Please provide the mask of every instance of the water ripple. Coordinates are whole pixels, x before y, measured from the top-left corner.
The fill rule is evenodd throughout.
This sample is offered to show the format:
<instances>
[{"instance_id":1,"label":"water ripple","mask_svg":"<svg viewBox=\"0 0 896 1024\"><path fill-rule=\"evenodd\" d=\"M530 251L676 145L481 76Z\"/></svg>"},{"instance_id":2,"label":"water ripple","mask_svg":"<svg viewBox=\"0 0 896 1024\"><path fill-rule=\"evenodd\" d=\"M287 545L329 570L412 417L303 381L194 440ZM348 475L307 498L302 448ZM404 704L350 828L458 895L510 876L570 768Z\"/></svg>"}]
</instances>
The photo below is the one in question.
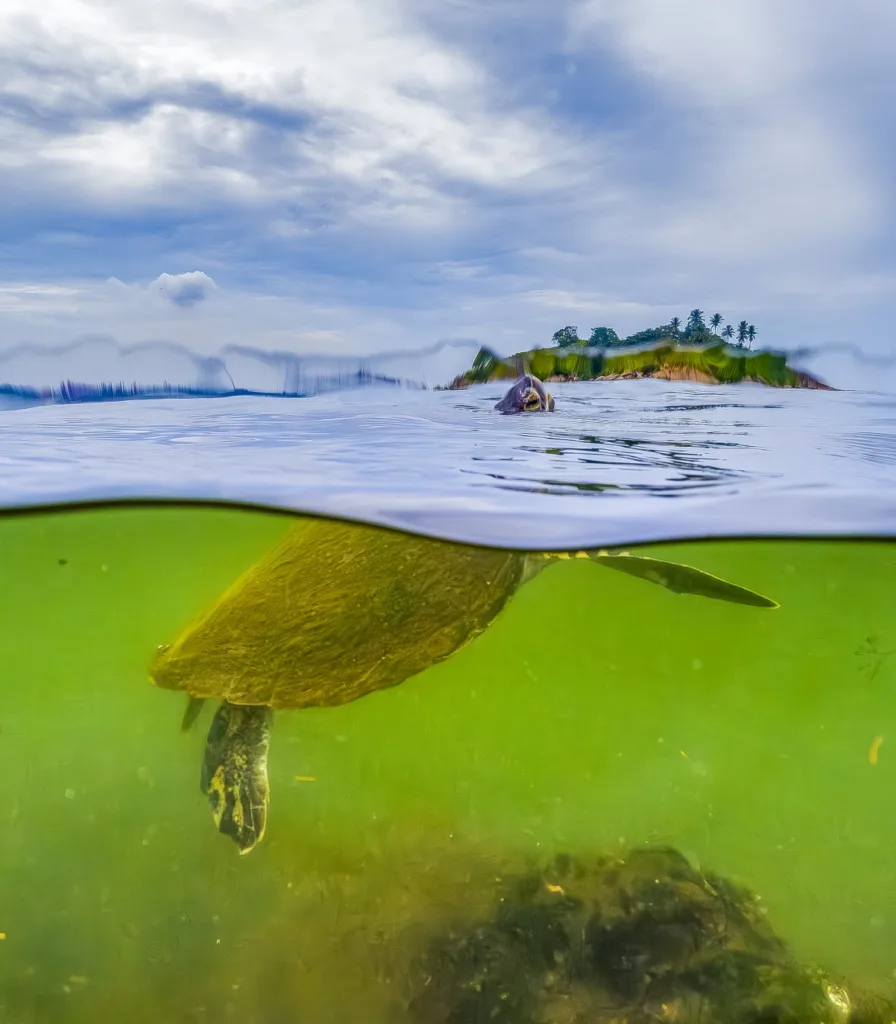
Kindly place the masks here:
<instances>
[{"instance_id":1,"label":"water ripple","mask_svg":"<svg viewBox=\"0 0 896 1024\"><path fill-rule=\"evenodd\" d=\"M550 416L500 417L491 408L504 389L487 384L461 392L422 392L372 388L305 399L242 398L124 402L99 405L37 407L0 413L0 504L9 508L74 501L151 498L241 501L355 518L458 539L529 547L627 543L658 538L742 534L890 534L896 523L896 400L854 392L773 391L755 384L719 387L643 380L552 385L558 410Z\"/></svg>"}]
</instances>

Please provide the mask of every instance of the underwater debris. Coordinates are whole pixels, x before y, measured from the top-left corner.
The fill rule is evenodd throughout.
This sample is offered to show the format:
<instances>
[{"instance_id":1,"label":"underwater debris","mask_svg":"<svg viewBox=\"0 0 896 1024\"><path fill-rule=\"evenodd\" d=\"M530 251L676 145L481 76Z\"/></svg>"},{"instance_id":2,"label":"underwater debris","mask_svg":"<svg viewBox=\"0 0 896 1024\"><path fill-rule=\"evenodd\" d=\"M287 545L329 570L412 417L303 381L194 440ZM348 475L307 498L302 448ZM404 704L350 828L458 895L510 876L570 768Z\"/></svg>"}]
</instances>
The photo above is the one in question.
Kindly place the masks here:
<instances>
[{"instance_id":1,"label":"underwater debris","mask_svg":"<svg viewBox=\"0 0 896 1024\"><path fill-rule=\"evenodd\" d=\"M880 747L883 742L884 736L877 736L873 741L869 751L868 759L870 764L875 767L878 764Z\"/></svg>"},{"instance_id":2,"label":"underwater debris","mask_svg":"<svg viewBox=\"0 0 896 1024\"><path fill-rule=\"evenodd\" d=\"M606 857L587 864L562 854L546 869L504 881L491 919L459 920L431 941L415 967L409 1004L410 1019L417 1024L653 1024L665 1021L692 1024L890 1024L894 1008L831 982L821 971L799 964L772 929L756 896L720 877L698 871L674 848L637 849L623 858Z\"/></svg>"}]
</instances>

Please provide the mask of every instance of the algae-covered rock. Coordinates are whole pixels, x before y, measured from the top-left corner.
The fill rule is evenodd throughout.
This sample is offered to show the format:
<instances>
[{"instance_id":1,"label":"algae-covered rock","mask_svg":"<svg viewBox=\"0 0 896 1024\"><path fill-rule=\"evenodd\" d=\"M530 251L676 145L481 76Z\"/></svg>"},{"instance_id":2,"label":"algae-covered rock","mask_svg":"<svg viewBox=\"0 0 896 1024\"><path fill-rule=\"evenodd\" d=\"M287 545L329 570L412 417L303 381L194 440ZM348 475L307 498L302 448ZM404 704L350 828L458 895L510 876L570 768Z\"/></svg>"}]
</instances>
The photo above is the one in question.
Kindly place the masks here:
<instances>
[{"instance_id":1,"label":"algae-covered rock","mask_svg":"<svg viewBox=\"0 0 896 1024\"><path fill-rule=\"evenodd\" d=\"M588 1024L607 1021L632 1024L665 1021L700 1024L834 1024L849 1021L867 1023L893 1021L892 1008L854 995L819 972L798 963L773 930L758 900L750 892L714 875L701 873L673 849L649 849L585 864L564 855L546 869L503 882L493 914L486 919L459 921L432 941L419 960L409 1014L415 1024Z\"/></svg>"}]
</instances>

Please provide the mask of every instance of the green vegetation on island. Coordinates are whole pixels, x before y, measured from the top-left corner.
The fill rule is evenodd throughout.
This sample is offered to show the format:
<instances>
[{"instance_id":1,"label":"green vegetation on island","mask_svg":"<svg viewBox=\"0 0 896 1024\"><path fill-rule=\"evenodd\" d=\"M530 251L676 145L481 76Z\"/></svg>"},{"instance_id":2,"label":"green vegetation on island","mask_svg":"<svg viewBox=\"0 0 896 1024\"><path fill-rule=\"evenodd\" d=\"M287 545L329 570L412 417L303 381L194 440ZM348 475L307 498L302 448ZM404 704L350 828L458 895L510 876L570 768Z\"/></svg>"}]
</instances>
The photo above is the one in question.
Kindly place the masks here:
<instances>
[{"instance_id":1,"label":"green vegetation on island","mask_svg":"<svg viewBox=\"0 0 896 1024\"><path fill-rule=\"evenodd\" d=\"M663 325L643 330L622 339L610 327L593 327L588 339L579 338L577 326L566 326L555 332L550 347L538 347L503 358L484 347L477 353L471 368L454 379L448 388L459 389L475 383L514 378L523 372L530 372L544 381L610 380L648 377L709 383L736 383L746 381L781 387L833 389L808 374L789 367L784 354L750 348L757 335L756 327L744 320L719 330L724 318L718 313L712 315L707 326L703 310L693 309L683 329L678 317Z\"/></svg>"}]
</instances>

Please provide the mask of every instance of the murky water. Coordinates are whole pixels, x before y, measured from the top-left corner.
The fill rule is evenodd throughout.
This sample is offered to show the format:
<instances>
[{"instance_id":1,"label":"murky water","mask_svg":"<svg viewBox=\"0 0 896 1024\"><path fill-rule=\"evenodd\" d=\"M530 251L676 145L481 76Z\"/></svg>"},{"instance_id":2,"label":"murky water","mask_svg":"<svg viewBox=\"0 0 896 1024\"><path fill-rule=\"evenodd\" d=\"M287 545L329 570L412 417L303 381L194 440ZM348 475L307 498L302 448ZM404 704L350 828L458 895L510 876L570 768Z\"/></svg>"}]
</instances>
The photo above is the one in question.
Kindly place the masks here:
<instances>
[{"instance_id":1,"label":"murky water","mask_svg":"<svg viewBox=\"0 0 896 1024\"><path fill-rule=\"evenodd\" d=\"M492 913L506 873L564 852L584 859L654 845L675 847L692 863L747 887L762 897L771 925L801 960L852 986L896 999L896 715L896 545L874 540L743 540L654 545L636 552L695 566L780 602L772 611L677 593L582 559L561 560L518 589L493 624L459 652L399 685L343 705L276 712L269 759L271 806L265 839L244 858L215 827L199 778L212 706L183 733L184 695L150 685L147 669L155 653L296 526L287 516L218 507L157 506L9 515L0 520L0 822L0 1019L16 1024L98 1021L392 1022L408 1020L423 948L452 921Z\"/></svg>"}]
</instances>

